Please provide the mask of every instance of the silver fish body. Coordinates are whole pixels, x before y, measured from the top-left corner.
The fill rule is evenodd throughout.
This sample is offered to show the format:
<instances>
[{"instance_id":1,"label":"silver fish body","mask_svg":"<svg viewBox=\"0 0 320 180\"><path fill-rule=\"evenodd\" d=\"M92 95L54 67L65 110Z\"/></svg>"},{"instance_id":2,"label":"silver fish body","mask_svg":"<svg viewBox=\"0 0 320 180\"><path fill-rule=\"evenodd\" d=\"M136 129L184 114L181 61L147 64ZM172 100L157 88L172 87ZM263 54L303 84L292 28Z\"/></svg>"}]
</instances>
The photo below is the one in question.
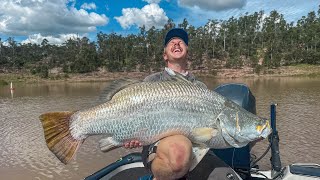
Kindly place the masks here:
<instances>
[{"instance_id":1,"label":"silver fish body","mask_svg":"<svg viewBox=\"0 0 320 180\"><path fill-rule=\"evenodd\" d=\"M192 142L197 143L204 144L208 147L213 148L240 147L247 145L251 141L253 141L262 137L266 138L271 132L269 121L263 119L247 111L241 107L217 93L185 81L165 81L161 82L144 82L130 85L122 89L113 95L111 100L92 108L78 111L71 116L70 121L70 128L72 137L78 140L85 139L88 135L105 134L111 137L108 142L115 146L119 146L128 141L133 140L137 140L146 145L167 136L177 134L182 134L188 137Z\"/></svg>"}]
</instances>

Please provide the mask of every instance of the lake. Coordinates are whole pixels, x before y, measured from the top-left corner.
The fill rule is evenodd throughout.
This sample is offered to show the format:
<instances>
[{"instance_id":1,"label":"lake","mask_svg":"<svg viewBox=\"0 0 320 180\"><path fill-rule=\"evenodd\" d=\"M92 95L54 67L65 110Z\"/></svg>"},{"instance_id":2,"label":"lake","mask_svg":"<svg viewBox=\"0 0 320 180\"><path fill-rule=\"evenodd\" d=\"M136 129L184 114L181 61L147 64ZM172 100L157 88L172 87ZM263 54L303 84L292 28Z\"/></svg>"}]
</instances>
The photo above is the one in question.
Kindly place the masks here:
<instances>
[{"instance_id":1,"label":"lake","mask_svg":"<svg viewBox=\"0 0 320 180\"><path fill-rule=\"evenodd\" d=\"M0 151L1 155L0 164L0 169L1 179L39 179L43 180L52 179L82 179L90 174L115 161L124 155L134 151L124 149L120 148L107 153L100 152L98 145L98 141L101 136L90 137L85 141L76 155L76 159L67 165L62 164L47 148L43 135L41 124L38 118L40 114L50 111L71 111L86 108L92 106L96 103L100 93L108 84L108 82L88 82L74 83L60 82L62 83L38 84L14 84L15 89L12 95L10 92L10 86L4 86L0 87ZM211 90L220 84L233 82L247 84L256 98L257 114L263 117L270 117L270 103L277 103L277 126L280 138L280 149L282 164L286 165L297 162L311 162L320 164L320 146L318 138L320 135L320 79L314 78L282 77L266 78L224 79L202 78ZM257 157L261 156L268 146L268 141L264 140L256 144L252 151ZM258 163L262 169L267 169L271 166L269 162L270 156L270 152ZM135 151L140 151L142 149L136 149Z\"/></svg>"}]
</instances>

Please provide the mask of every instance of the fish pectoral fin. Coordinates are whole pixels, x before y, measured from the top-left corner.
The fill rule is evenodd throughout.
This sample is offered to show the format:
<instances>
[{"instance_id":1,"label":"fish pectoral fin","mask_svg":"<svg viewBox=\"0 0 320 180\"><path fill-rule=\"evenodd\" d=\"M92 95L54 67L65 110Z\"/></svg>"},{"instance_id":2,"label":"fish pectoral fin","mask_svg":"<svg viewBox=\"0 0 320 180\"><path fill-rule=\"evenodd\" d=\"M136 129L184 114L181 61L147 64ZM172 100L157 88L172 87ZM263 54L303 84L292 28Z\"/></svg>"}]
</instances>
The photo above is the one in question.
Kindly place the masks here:
<instances>
[{"instance_id":1,"label":"fish pectoral fin","mask_svg":"<svg viewBox=\"0 0 320 180\"><path fill-rule=\"evenodd\" d=\"M218 132L218 130L217 129L204 127L205 128L199 128L193 129L192 134L196 142L205 142L213 138Z\"/></svg>"},{"instance_id":2,"label":"fish pectoral fin","mask_svg":"<svg viewBox=\"0 0 320 180\"><path fill-rule=\"evenodd\" d=\"M189 171L192 171L202 159L206 154L209 150L209 148L200 146L201 147L197 146L193 146L192 149L192 154L193 152L192 156L191 165Z\"/></svg>"},{"instance_id":3,"label":"fish pectoral fin","mask_svg":"<svg viewBox=\"0 0 320 180\"><path fill-rule=\"evenodd\" d=\"M103 152L107 152L117 148L123 145L122 144L122 143L115 140L111 137L106 137L108 138L104 138L99 141L100 150Z\"/></svg>"}]
</instances>

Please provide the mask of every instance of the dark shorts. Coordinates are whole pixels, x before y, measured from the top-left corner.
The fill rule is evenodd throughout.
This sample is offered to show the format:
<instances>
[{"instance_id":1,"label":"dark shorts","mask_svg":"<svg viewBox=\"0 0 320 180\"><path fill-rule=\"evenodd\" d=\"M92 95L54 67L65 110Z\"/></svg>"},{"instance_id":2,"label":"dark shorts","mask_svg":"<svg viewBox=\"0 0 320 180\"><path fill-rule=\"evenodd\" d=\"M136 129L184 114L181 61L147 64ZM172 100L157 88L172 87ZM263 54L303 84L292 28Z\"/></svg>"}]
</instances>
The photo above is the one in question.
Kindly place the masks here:
<instances>
[{"instance_id":1,"label":"dark shorts","mask_svg":"<svg viewBox=\"0 0 320 180\"><path fill-rule=\"evenodd\" d=\"M159 141L156 142L152 144L147 146L143 146L142 153L142 161L144 165L149 172L151 172L151 164L153 160L157 149L157 144L158 146Z\"/></svg>"}]
</instances>

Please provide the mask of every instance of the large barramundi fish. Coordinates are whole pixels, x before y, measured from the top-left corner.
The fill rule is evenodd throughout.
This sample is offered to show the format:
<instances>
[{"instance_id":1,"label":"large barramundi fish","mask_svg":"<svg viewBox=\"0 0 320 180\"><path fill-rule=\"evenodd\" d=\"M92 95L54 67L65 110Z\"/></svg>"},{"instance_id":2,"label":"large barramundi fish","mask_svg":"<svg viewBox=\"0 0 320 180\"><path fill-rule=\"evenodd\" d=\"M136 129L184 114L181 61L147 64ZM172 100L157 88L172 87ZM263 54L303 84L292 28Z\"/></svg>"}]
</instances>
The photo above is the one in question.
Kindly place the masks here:
<instances>
[{"instance_id":1,"label":"large barramundi fish","mask_svg":"<svg viewBox=\"0 0 320 180\"><path fill-rule=\"evenodd\" d=\"M101 150L106 151L119 147L132 140L137 140L146 145L150 144L164 137L177 134L181 134L187 137L195 144L199 144L208 148L215 148L242 147L246 145L250 142L262 138L266 138L271 132L269 121L261 118L247 111L238 105L215 92L205 88L196 85L178 77L170 81L154 82L137 82L129 79L116 81L109 86L105 98L105 102L97 106L87 109L71 112L53 112L42 114L40 117L44 130L45 139L48 147L57 157L61 161L66 164L70 161L83 141L90 135L104 134L108 137L100 141Z\"/></svg>"}]
</instances>

